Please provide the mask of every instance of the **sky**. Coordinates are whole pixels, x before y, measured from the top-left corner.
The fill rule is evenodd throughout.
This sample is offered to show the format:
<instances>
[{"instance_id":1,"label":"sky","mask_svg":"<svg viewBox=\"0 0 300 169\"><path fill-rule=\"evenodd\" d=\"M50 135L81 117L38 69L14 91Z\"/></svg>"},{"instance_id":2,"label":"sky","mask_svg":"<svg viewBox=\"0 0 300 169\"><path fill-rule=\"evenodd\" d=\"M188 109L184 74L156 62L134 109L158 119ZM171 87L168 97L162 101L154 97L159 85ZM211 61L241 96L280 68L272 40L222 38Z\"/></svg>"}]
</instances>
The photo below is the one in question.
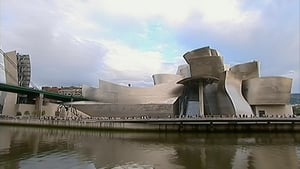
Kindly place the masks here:
<instances>
[{"instance_id":1,"label":"sky","mask_svg":"<svg viewBox=\"0 0 300 169\"><path fill-rule=\"evenodd\" d=\"M236 64L248 62L255 60L260 62L261 76L284 76L293 78L292 93L300 93L300 51L299 47L300 35L300 7L299 0L177 0L80 0L0 0L0 48L6 52L15 50L21 54L30 54L32 66L32 82L38 86L79 86L83 85L98 86L98 79L110 81L120 84L136 86L148 86L154 84L150 75L160 73L176 73L177 66L186 63L182 56L188 51L207 46L218 50L224 58L225 63L232 66Z\"/></svg>"}]
</instances>

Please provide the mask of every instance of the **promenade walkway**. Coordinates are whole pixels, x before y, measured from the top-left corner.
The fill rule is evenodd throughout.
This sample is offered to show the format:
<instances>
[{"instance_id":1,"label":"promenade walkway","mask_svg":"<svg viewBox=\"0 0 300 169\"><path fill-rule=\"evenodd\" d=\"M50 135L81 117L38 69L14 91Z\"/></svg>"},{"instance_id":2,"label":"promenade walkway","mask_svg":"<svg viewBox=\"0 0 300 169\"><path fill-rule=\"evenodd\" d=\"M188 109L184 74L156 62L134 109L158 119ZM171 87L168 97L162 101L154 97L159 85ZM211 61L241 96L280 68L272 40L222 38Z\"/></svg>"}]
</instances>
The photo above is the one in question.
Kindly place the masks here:
<instances>
[{"instance_id":1,"label":"promenade walkway","mask_svg":"<svg viewBox=\"0 0 300 169\"><path fill-rule=\"evenodd\" d=\"M253 118L170 118L148 119L96 119L98 118L90 119L73 120L69 119L49 119L39 118L41 119L33 118L22 119L12 118L0 118L0 125L11 125L39 127L52 127L59 128L82 129L105 130L117 130L140 131L158 131L201 132L260 132L258 131L267 132L293 132L300 131L300 118L291 117L281 118Z\"/></svg>"}]
</instances>

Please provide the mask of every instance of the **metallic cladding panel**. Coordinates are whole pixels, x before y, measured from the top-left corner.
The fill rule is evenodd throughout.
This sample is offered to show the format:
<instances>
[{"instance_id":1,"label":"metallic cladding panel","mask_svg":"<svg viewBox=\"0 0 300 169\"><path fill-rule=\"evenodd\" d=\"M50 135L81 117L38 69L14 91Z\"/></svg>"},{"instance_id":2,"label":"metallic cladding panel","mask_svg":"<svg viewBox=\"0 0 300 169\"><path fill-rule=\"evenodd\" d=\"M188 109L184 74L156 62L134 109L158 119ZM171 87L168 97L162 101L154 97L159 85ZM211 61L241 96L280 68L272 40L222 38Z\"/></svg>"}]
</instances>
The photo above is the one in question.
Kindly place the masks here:
<instances>
[{"instance_id":1,"label":"metallic cladding panel","mask_svg":"<svg viewBox=\"0 0 300 169\"><path fill-rule=\"evenodd\" d=\"M236 65L230 68L230 71L234 73L240 80L245 80L253 78L258 78L260 76L259 67L259 62L255 61L251 62Z\"/></svg>"},{"instance_id":2,"label":"metallic cladding panel","mask_svg":"<svg viewBox=\"0 0 300 169\"><path fill-rule=\"evenodd\" d=\"M211 77L214 78L219 78L220 74L220 73L224 71L224 65L220 56L203 56L199 57L191 59L189 64L190 66L191 75L192 77L207 78Z\"/></svg>"},{"instance_id":3,"label":"metallic cladding panel","mask_svg":"<svg viewBox=\"0 0 300 169\"><path fill-rule=\"evenodd\" d=\"M183 78L183 77L179 75L169 74L156 74L152 75L152 77L154 82L154 86L155 85L166 83L171 83L175 84L175 83Z\"/></svg>"},{"instance_id":4,"label":"metallic cladding panel","mask_svg":"<svg viewBox=\"0 0 300 169\"><path fill-rule=\"evenodd\" d=\"M188 64L186 64L178 66L178 68L176 74L182 76L183 78L187 78L191 77L191 75L190 68Z\"/></svg>"},{"instance_id":5,"label":"metallic cladding panel","mask_svg":"<svg viewBox=\"0 0 300 169\"><path fill-rule=\"evenodd\" d=\"M243 82L243 92L246 98L250 105L280 105L289 104L290 102L290 96L292 83L292 79L284 77L265 77L261 78L255 78L247 80Z\"/></svg>"},{"instance_id":6,"label":"metallic cladding panel","mask_svg":"<svg viewBox=\"0 0 300 169\"><path fill-rule=\"evenodd\" d=\"M204 104L205 113L208 115L220 115L220 112L218 108L217 99L217 91L218 85L217 83L213 83L211 84L207 84L204 89L204 98L205 106Z\"/></svg>"},{"instance_id":7,"label":"metallic cladding panel","mask_svg":"<svg viewBox=\"0 0 300 169\"><path fill-rule=\"evenodd\" d=\"M217 98L219 111L220 115L228 115L230 116L235 115L235 111L229 96L228 95L225 88L226 72L222 73L220 77L220 82L219 80L218 85Z\"/></svg>"},{"instance_id":8,"label":"metallic cladding panel","mask_svg":"<svg viewBox=\"0 0 300 169\"><path fill-rule=\"evenodd\" d=\"M148 104L152 103L173 104L182 93L183 85L174 83L164 83L156 85L152 87L144 88L140 88L123 86L104 81L100 80L100 88L95 88L84 86L82 91L85 98L92 100L98 101L104 103L128 104Z\"/></svg>"},{"instance_id":9,"label":"metallic cladding panel","mask_svg":"<svg viewBox=\"0 0 300 169\"><path fill-rule=\"evenodd\" d=\"M210 49L209 47L205 47L203 48L197 49L187 53L183 56L186 61L190 66L191 77L204 78L211 78L209 77L215 78L219 78L220 72L221 74L224 70L224 66L222 57L221 57L215 49Z\"/></svg>"},{"instance_id":10,"label":"metallic cladding panel","mask_svg":"<svg viewBox=\"0 0 300 169\"><path fill-rule=\"evenodd\" d=\"M285 78L260 78L259 62L255 61L236 65L230 68L225 70L222 58L216 50L205 47L185 53L183 57L188 64L179 66L176 75L164 74L157 74L153 75L154 87L142 88L122 86L105 81L99 80L99 88L95 88L83 86L83 96L88 99L97 101L99 103L91 107L80 105L86 109L94 109L90 111L102 116L102 112L106 112L105 116L112 114L125 112L124 116L145 114L150 115L169 115L177 111L178 103L182 114L186 109L193 108L192 111L196 112L193 106L199 103L199 100L204 100L204 106L205 114L233 116L231 115L253 115L250 105L254 108L256 106L284 105L289 103L291 88L291 79ZM196 99L187 98L187 93L182 94L184 87L190 89L192 83L199 83L201 80L203 84L203 94ZM197 90L201 91L198 85Z\"/></svg>"},{"instance_id":11,"label":"metallic cladding panel","mask_svg":"<svg viewBox=\"0 0 300 169\"><path fill-rule=\"evenodd\" d=\"M237 77L241 77L241 76L236 74L239 74L231 71L227 71L229 72L226 72L225 87L225 89L232 103L233 107L235 111L235 115L246 115L249 117L254 114L253 113L252 110L249 104L245 99L242 94L242 80Z\"/></svg>"},{"instance_id":12,"label":"metallic cladding panel","mask_svg":"<svg viewBox=\"0 0 300 169\"><path fill-rule=\"evenodd\" d=\"M18 86L18 77L17 66L17 62L16 51L11 51L13 52L9 52L5 53L4 62L5 71L6 83L9 84Z\"/></svg>"},{"instance_id":13,"label":"metallic cladding panel","mask_svg":"<svg viewBox=\"0 0 300 169\"><path fill-rule=\"evenodd\" d=\"M16 51L11 51L13 52L9 52L5 53L4 60L5 73L6 83L12 85L18 86L18 81L17 62ZM2 113L6 115L14 115L16 114L15 105L17 101L17 94L8 92L7 93L4 101Z\"/></svg>"},{"instance_id":14,"label":"metallic cladding panel","mask_svg":"<svg viewBox=\"0 0 300 169\"><path fill-rule=\"evenodd\" d=\"M173 104L121 104L99 103L83 104L75 102L71 105L77 108L77 109L91 116L98 117L139 117L143 116L156 117L154 118L161 117L165 117L165 118L170 116L173 117L176 111Z\"/></svg>"},{"instance_id":15,"label":"metallic cladding panel","mask_svg":"<svg viewBox=\"0 0 300 169\"><path fill-rule=\"evenodd\" d=\"M197 49L196 49L192 51L185 53L184 56L183 56L187 63L191 63L189 61L190 58L200 56L210 56L212 55L211 50L209 46L205 47L204 47Z\"/></svg>"}]
</instances>

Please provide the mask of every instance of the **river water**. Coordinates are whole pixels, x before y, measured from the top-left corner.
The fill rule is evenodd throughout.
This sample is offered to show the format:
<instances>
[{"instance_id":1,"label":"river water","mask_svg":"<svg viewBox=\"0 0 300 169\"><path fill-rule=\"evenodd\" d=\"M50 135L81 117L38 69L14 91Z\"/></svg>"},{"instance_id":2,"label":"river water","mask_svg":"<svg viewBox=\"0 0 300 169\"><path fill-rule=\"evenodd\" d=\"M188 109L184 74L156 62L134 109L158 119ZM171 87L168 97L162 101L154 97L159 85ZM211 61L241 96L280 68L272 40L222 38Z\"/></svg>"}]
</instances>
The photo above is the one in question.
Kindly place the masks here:
<instances>
[{"instance_id":1,"label":"river water","mask_svg":"<svg viewBox=\"0 0 300 169\"><path fill-rule=\"evenodd\" d=\"M16 127L0 126L0 169L79 169L173 169L200 169L204 168L211 169L300 169L300 134L292 133L257 133L259 134L250 133L245 134L229 133L146 133L99 131L36 128Z\"/></svg>"}]
</instances>

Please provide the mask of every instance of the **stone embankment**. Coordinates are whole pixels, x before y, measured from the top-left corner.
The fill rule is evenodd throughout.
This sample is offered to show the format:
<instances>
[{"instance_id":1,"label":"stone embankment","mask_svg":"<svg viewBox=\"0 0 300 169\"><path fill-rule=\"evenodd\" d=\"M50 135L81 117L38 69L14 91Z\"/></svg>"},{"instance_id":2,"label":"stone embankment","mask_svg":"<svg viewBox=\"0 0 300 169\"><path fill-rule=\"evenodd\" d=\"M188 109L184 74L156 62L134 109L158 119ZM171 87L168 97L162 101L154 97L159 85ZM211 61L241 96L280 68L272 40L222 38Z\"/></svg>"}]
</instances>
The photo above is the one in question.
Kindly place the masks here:
<instances>
[{"instance_id":1,"label":"stone embankment","mask_svg":"<svg viewBox=\"0 0 300 169\"><path fill-rule=\"evenodd\" d=\"M296 132L300 131L300 118L291 117L281 118L222 118L218 117L218 118L211 117L209 118L172 118L150 119L83 119L77 120L67 119L56 119L52 118L48 119L40 118L0 118L0 125L28 126L35 127L47 127L64 128L77 129L110 130L137 131L165 131L188 132L261 132Z\"/></svg>"}]
</instances>

